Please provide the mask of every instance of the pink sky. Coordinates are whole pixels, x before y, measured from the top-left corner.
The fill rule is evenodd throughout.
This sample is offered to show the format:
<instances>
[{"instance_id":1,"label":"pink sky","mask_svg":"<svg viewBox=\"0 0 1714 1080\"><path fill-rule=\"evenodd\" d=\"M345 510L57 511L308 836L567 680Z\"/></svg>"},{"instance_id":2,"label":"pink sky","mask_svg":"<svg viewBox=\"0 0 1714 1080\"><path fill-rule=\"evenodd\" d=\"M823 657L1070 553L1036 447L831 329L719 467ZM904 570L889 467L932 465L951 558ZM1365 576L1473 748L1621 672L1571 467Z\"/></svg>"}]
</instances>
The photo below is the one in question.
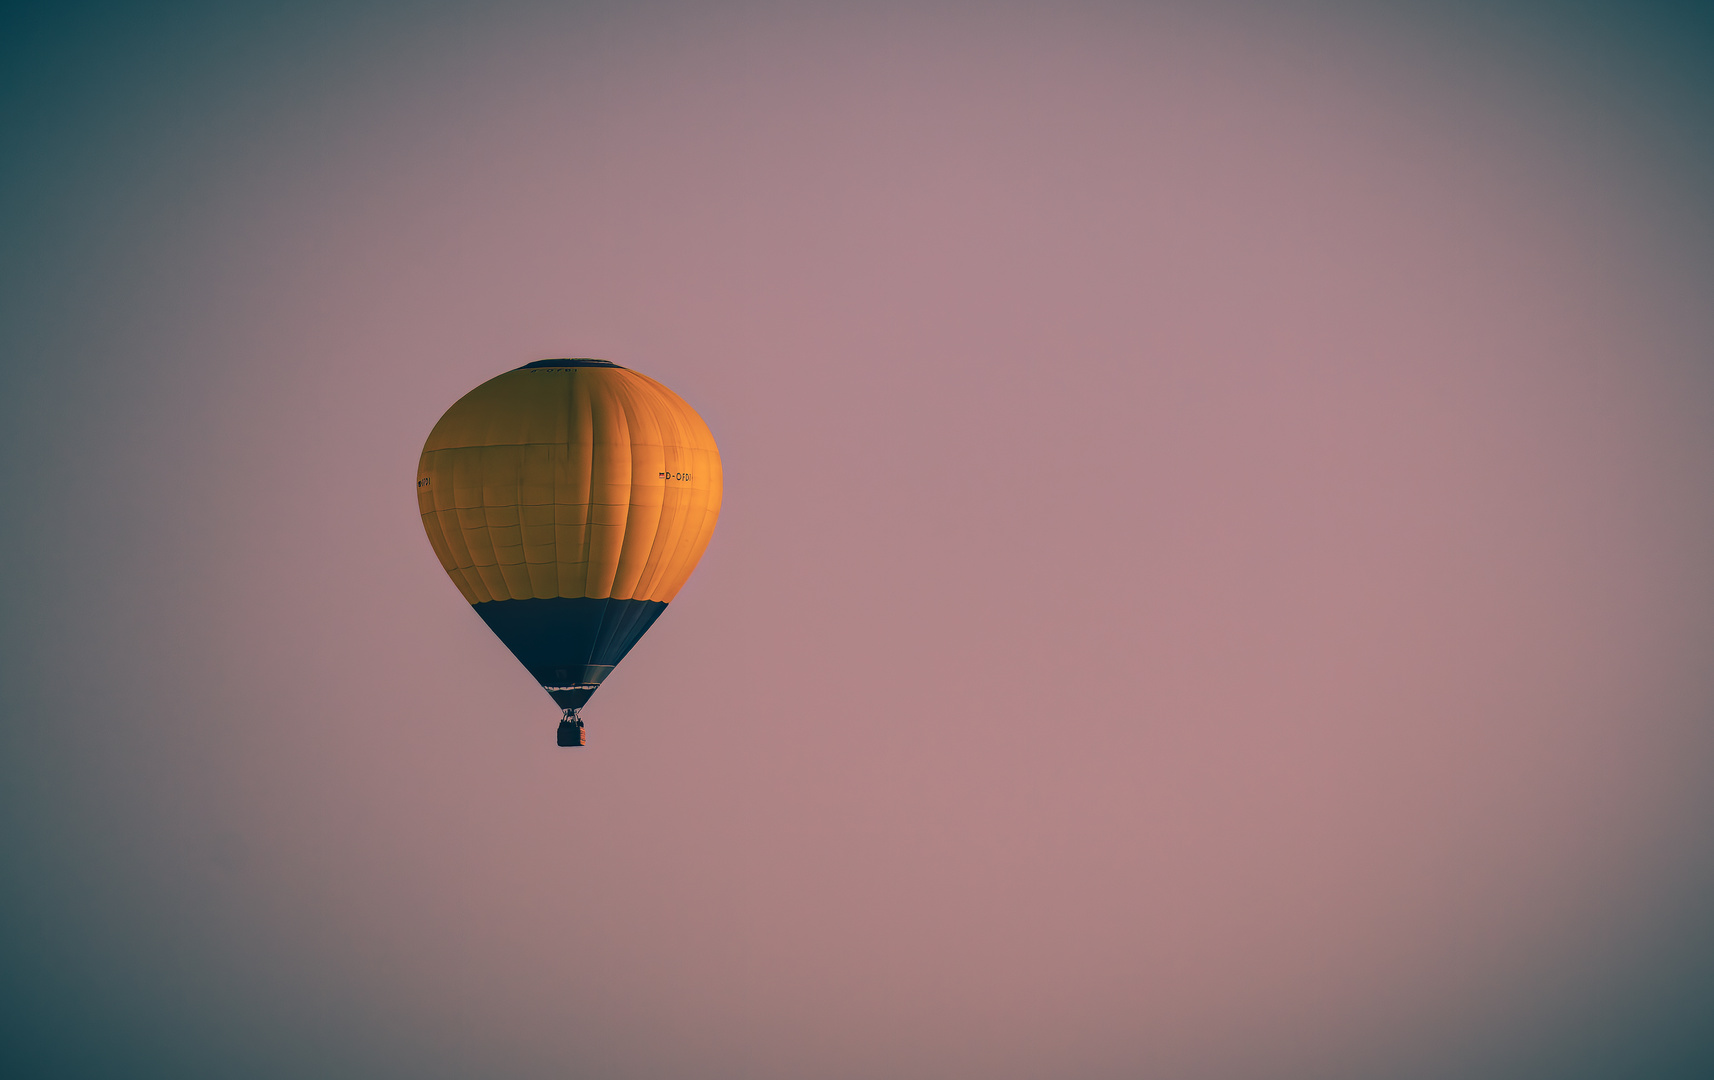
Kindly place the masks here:
<instances>
[{"instance_id":1,"label":"pink sky","mask_svg":"<svg viewBox=\"0 0 1714 1080\"><path fill-rule=\"evenodd\" d=\"M334 1055L432 1074L907 1078L1400 1076L1461 1046L1551 1029L1676 919L1685 867L1707 843L1714 533L1707 312L1650 170L1521 70L1468 67L1380 22L947 9L942 15L732 9L641 18L538 14L423 29L321 98L310 89L212 166L178 264L183 357L172 361L199 461L196 573L169 587L170 683L197 687L184 728L200 733L184 870L151 888L215 928L190 931L194 998L236 1032L273 1033L267 1015L299 1016ZM562 355L606 357L664 381L703 414L721 445L728 489L720 527L697 575L589 706L590 747L556 751L553 706L447 584L415 520L411 471L429 426L458 395L510 366Z\"/></svg>"}]
</instances>

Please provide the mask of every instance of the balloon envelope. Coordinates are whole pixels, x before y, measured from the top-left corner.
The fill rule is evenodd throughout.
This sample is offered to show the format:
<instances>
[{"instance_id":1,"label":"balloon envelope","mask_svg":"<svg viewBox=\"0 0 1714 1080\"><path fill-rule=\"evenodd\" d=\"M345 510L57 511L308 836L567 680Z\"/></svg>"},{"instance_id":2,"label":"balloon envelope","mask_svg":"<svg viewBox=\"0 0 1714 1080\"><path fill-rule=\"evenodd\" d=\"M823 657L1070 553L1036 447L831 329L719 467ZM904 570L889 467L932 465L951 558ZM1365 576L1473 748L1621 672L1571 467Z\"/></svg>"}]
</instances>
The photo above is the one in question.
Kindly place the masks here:
<instances>
[{"instance_id":1,"label":"balloon envelope","mask_svg":"<svg viewBox=\"0 0 1714 1080\"><path fill-rule=\"evenodd\" d=\"M672 391L645 376L601 359L560 359L535 362L487 381L456 402L431 430L416 473L419 509L430 542L452 582L563 710L579 709L673 599L700 559L714 531L721 501L722 475L717 447L702 418Z\"/></svg>"}]
</instances>

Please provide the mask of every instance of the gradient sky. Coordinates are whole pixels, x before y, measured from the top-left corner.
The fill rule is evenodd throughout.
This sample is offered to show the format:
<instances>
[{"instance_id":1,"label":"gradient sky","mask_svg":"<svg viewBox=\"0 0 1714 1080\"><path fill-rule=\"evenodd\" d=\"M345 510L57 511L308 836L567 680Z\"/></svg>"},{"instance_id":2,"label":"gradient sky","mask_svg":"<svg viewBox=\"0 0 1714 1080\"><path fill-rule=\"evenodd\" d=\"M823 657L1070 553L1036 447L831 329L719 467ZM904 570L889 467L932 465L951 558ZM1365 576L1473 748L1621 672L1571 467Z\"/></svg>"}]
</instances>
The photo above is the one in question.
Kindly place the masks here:
<instances>
[{"instance_id":1,"label":"gradient sky","mask_svg":"<svg viewBox=\"0 0 1714 1080\"><path fill-rule=\"evenodd\" d=\"M0 556L8 587L0 615L0 1064L18 1076L1311 1080L1714 1076L1714 483L1714 27L1668 4L221 4L8 6L1 25ZM416 520L412 470L429 427L458 395L511 366L563 355L606 357L660 379L701 411L721 444L728 485L720 529L692 582L589 706L590 747L555 749L556 710L445 580Z\"/></svg>"}]
</instances>

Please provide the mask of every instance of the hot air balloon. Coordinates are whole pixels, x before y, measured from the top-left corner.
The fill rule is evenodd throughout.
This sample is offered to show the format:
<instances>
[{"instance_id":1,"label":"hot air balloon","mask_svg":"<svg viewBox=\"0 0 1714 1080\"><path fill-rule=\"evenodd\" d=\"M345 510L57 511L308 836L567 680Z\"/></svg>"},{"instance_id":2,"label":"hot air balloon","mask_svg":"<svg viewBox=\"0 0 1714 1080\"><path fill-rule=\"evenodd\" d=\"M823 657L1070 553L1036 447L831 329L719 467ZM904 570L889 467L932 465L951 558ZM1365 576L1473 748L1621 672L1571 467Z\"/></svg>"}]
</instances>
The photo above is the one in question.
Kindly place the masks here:
<instances>
[{"instance_id":1,"label":"hot air balloon","mask_svg":"<svg viewBox=\"0 0 1714 1080\"><path fill-rule=\"evenodd\" d=\"M491 379L459 399L434 426L424 447L417 472L418 505L428 539L448 576L477 613L561 708L558 745L583 746L582 706L672 601L698 563L714 530L721 502L722 475L717 446L701 417L671 390L644 375L601 359L539 360Z\"/></svg>"}]
</instances>

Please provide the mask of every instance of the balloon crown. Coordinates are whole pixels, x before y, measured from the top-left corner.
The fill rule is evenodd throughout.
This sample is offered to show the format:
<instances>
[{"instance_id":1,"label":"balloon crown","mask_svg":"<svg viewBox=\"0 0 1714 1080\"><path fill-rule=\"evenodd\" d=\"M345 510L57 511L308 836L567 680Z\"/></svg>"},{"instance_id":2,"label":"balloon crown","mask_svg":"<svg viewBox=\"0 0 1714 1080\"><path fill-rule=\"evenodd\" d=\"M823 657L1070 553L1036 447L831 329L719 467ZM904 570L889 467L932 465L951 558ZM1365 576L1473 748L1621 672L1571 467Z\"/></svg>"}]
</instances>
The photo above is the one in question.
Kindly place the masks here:
<instances>
[{"instance_id":1,"label":"balloon crown","mask_svg":"<svg viewBox=\"0 0 1714 1080\"><path fill-rule=\"evenodd\" d=\"M557 368L566 367L611 367L616 368L620 366L610 361L591 358L562 358L560 359L546 359L526 364L523 369Z\"/></svg>"}]
</instances>

